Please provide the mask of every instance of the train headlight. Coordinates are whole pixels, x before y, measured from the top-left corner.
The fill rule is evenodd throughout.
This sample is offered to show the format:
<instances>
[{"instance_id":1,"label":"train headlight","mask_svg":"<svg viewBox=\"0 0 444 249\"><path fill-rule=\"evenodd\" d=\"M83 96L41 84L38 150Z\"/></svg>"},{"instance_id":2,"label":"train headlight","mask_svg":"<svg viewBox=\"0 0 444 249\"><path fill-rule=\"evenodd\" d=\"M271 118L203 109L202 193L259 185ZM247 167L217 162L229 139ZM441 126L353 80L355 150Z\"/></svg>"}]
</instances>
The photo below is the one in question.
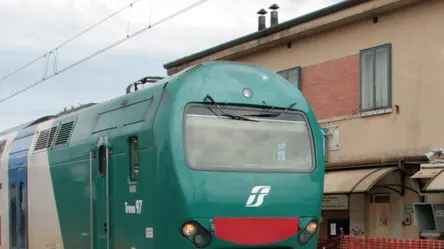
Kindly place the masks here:
<instances>
[{"instance_id":1,"label":"train headlight","mask_svg":"<svg viewBox=\"0 0 444 249\"><path fill-rule=\"evenodd\" d=\"M245 88L242 90L244 97L249 98L249 99L253 97L253 93L251 89L247 88Z\"/></svg>"},{"instance_id":2,"label":"train headlight","mask_svg":"<svg viewBox=\"0 0 444 249\"><path fill-rule=\"evenodd\" d=\"M309 233L314 233L316 232L318 227L318 223L314 221L310 222L306 227L305 230Z\"/></svg>"},{"instance_id":3,"label":"train headlight","mask_svg":"<svg viewBox=\"0 0 444 249\"><path fill-rule=\"evenodd\" d=\"M191 236L195 234L197 229L195 224L191 223L187 223L183 225L182 230L183 235L185 235L187 237Z\"/></svg>"},{"instance_id":4,"label":"train headlight","mask_svg":"<svg viewBox=\"0 0 444 249\"><path fill-rule=\"evenodd\" d=\"M302 228L299 234L299 240L300 244L305 244L309 242L314 236L316 233L318 229L318 222L316 219L312 219L304 228Z\"/></svg>"},{"instance_id":5,"label":"train headlight","mask_svg":"<svg viewBox=\"0 0 444 249\"><path fill-rule=\"evenodd\" d=\"M197 222L195 221L187 221L182 227L182 235L185 237L192 243L197 247L200 248L206 247L211 241L212 238L210 232Z\"/></svg>"}]
</instances>

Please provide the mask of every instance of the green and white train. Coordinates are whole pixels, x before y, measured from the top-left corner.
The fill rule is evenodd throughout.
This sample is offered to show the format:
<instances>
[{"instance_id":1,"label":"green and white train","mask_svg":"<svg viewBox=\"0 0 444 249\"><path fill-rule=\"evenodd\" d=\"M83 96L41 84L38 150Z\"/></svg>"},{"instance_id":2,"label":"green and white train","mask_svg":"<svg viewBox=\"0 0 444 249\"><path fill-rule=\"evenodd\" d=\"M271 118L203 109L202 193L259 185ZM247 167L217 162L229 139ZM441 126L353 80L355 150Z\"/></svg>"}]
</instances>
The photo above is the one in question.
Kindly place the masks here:
<instances>
[{"instance_id":1,"label":"green and white train","mask_svg":"<svg viewBox=\"0 0 444 249\"><path fill-rule=\"evenodd\" d=\"M131 92L114 99L63 115L47 116L0 133L0 195L1 249L169 249L214 248L316 248L324 180L324 140L313 111L300 91L272 70L254 65L230 62L210 62L194 66L174 75L158 81L141 90Z\"/></svg>"}]
</instances>

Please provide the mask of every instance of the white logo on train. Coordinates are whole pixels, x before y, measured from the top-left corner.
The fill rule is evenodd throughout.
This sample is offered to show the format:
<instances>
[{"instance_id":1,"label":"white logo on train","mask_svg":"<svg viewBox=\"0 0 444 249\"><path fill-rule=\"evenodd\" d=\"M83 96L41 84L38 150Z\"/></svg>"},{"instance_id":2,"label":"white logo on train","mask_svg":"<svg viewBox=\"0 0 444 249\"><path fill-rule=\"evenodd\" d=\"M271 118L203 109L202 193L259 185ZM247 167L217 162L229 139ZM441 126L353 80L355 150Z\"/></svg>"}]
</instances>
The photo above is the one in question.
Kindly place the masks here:
<instances>
[{"instance_id":1,"label":"white logo on train","mask_svg":"<svg viewBox=\"0 0 444 249\"><path fill-rule=\"evenodd\" d=\"M251 191L251 195L249 197L245 206L248 207L258 207L262 205L264 201L264 197L269 194L270 190L271 190L271 186L254 186Z\"/></svg>"},{"instance_id":2,"label":"white logo on train","mask_svg":"<svg viewBox=\"0 0 444 249\"><path fill-rule=\"evenodd\" d=\"M136 200L136 201L135 205L128 205L128 202L125 202L125 213L130 214L141 214L142 210L142 206L143 202L142 200Z\"/></svg>"}]
</instances>

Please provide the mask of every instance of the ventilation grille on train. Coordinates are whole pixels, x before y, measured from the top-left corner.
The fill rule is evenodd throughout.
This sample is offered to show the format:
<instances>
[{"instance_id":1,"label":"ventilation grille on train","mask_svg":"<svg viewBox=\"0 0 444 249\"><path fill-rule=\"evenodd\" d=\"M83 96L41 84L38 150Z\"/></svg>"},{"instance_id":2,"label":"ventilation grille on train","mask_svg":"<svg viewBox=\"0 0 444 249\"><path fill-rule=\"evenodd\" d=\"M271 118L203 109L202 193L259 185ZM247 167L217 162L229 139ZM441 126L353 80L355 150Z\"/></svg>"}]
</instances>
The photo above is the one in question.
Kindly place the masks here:
<instances>
[{"instance_id":1,"label":"ventilation grille on train","mask_svg":"<svg viewBox=\"0 0 444 249\"><path fill-rule=\"evenodd\" d=\"M55 142L55 146L56 146L68 143L68 141L71 135L74 125L74 121L71 121L63 124L62 125L58 134Z\"/></svg>"},{"instance_id":2,"label":"ventilation grille on train","mask_svg":"<svg viewBox=\"0 0 444 249\"><path fill-rule=\"evenodd\" d=\"M57 130L58 126L53 126L55 127L50 128L40 131L35 145L34 150L35 151L51 147L55 134Z\"/></svg>"},{"instance_id":3,"label":"ventilation grille on train","mask_svg":"<svg viewBox=\"0 0 444 249\"><path fill-rule=\"evenodd\" d=\"M186 70L182 73L176 77L176 79L180 79L191 74L196 71L203 66L201 65L203 64L198 64Z\"/></svg>"},{"instance_id":4,"label":"ventilation grille on train","mask_svg":"<svg viewBox=\"0 0 444 249\"><path fill-rule=\"evenodd\" d=\"M2 155L2 154L4 150L6 144L6 140L2 140L4 141L0 141L0 160Z\"/></svg>"}]
</instances>

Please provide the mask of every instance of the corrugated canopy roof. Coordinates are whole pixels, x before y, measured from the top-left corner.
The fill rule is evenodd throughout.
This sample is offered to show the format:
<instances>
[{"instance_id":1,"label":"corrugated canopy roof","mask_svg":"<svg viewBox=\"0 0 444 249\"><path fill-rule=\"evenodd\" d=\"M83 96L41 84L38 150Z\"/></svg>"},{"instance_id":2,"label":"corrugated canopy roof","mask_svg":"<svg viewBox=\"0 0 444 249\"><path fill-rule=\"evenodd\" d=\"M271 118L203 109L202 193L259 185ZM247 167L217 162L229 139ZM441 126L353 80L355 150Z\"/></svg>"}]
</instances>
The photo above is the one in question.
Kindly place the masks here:
<instances>
[{"instance_id":1,"label":"corrugated canopy roof","mask_svg":"<svg viewBox=\"0 0 444 249\"><path fill-rule=\"evenodd\" d=\"M390 173L398 169L397 167L379 167L381 168L360 169L346 170L342 170L326 172L324 180L324 194L342 194L359 193L363 193L368 191L381 179Z\"/></svg>"},{"instance_id":2,"label":"corrugated canopy roof","mask_svg":"<svg viewBox=\"0 0 444 249\"><path fill-rule=\"evenodd\" d=\"M437 170L432 172L435 174L429 174L426 176L421 178L425 179L429 178L429 180L425 186L422 190L424 192L444 192L444 168L439 168L441 169L434 169ZM431 171L430 170L432 169L423 169L419 172L427 170Z\"/></svg>"}]
</instances>

